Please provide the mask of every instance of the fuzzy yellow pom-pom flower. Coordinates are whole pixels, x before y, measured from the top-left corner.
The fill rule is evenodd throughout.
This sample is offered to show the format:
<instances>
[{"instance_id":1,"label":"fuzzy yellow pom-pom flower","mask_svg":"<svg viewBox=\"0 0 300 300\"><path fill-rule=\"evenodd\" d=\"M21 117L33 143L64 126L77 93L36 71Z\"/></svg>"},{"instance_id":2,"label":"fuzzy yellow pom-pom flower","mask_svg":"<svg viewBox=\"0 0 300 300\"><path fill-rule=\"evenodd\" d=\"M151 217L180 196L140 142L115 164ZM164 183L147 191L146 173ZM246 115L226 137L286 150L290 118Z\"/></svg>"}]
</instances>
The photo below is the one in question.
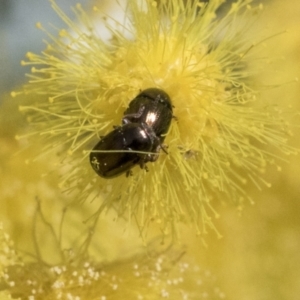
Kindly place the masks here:
<instances>
[{"instance_id":1,"label":"fuzzy yellow pom-pom flower","mask_svg":"<svg viewBox=\"0 0 300 300\"><path fill-rule=\"evenodd\" d=\"M54 9L67 25L66 29L60 29L58 38L48 34L52 41L47 43L47 48L40 54L28 53L23 65L32 65L29 84L24 87L24 92L33 96L33 100L19 109L26 113L35 133L45 138L43 155L55 150L65 171L60 186L67 191L78 190L75 199L79 201L99 199L99 209L95 215L107 209L115 208L119 215L137 222L141 231L146 230L152 222L158 224L164 234L168 234L181 221L194 224L198 233L206 232L208 227L214 227L210 217L211 212L217 216L212 207L212 199L218 199L239 202L249 198L243 190L243 185L248 182L268 184L260 177L268 163L274 163L274 155L265 149L265 145L276 147L286 154L292 152L285 142L290 130L282 119L282 112L270 102L260 101L254 74L258 61L255 55L256 44L260 40L245 34L249 26L248 18L255 18L262 6L252 7L250 0L239 0L223 11L222 17L216 15L224 0L215 0L207 2L175 0L155 2L151 0L139 1L129 0L119 16L110 16L103 13L100 8L94 7L94 18L89 17L79 5L74 9L80 23L72 22L54 1L50 1ZM149 172L137 166L132 169L132 177L121 176L110 179L104 179L97 176L90 166L89 154L101 138L113 130L113 126L120 126L124 112L133 98L143 90L155 87L163 90L170 96L173 106L174 118L165 139L168 154L161 151L157 161L147 164ZM106 38L98 25L101 18L106 25ZM38 27L47 32L39 22Z\"/></svg>"}]
</instances>

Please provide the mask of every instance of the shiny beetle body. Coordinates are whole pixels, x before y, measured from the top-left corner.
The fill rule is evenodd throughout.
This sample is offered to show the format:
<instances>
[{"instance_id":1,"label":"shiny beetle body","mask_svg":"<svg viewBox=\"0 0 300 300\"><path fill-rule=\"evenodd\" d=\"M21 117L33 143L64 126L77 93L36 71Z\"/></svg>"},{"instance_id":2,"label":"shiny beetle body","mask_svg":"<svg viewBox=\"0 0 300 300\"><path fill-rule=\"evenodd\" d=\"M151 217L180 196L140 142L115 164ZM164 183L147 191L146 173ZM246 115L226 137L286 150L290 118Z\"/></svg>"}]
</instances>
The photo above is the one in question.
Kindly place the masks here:
<instances>
[{"instance_id":1,"label":"shiny beetle body","mask_svg":"<svg viewBox=\"0 0 300 300\"><path fill-rule=\"evenodd\" d=\"M90 156L91 165L98 175L105 178L109 178L117 176L125 172L128 172L134 165L139 164L143 168L146 162L156 160L156 154L146 154L134 152L132 151L150 152L159 147L160 143L159 139L158 139L150 133L149 135L148 129L137 123L129 123L122 126L118 127L101 139L99 143L94 148ZM108 152L110 151L120 151L118 152Z\"/></svg>"},{"instance_id":2,"label":"shiny beetle body","mask_svg":"<svg viewBox=\"0 0 300 300\"><path fill-rule=\"evenodd\" d=\"M131 169L138 164L142 169L146 169L146 163L156 161L159 155L160 149L163 149L162 143L169 128L173 115L171 101L168 95L161 90L155 88L151 88L143 91L135 98L130 102L129 106L125 111L122 120L122 126L115 127L115 129L102 138L94 148L90 154L90 162L93 168L98 175L105 178L110 178L115 177L123 173L129 174ZM140 152L148 152L146 153L138 153Z\"/></svg>"},{"instance_id":3,"label":"shiny beetle body","mask_svg":"<svg viewBox=\"0 0 300 300\"><path fill-rule=\"evenodd\" d=\"M130 102L129 107L125 110L123 119L122 120L124 124L130 122L134 123L145 124L150 127L161 140L161 142L164 140L165 136L164 136L168 131L173 114L171 101L168 95L163 91L155 88L151 88L143 91L135 98Z\"/></svg>"}]
</instances>

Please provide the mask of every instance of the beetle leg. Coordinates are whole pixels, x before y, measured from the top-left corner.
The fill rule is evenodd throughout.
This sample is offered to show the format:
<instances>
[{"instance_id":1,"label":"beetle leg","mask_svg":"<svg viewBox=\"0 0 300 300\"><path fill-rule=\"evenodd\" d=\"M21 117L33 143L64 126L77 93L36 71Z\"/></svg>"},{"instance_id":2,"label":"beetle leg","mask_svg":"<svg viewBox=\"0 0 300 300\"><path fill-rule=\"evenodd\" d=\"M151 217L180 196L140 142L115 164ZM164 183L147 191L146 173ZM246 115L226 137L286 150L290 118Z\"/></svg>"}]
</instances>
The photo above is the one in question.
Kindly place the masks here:
<instances>
[{"instance_id":1,"label":"beetle leg","mask_svg":"<svg viewBox=\"0 0 300 300\"><path fill-rule=\"evenodd\" d=\"M149 170L146 164L149 160L145 159L142 159L140 163L139 164L141 169L143 169L147 172L149 172Z\"/></svg>"},{"instance_id":2,"label":"beetle leg","mask_svg":"<svg viewBox=\"0 0 300 300\"><path fill-rule=\"evenodd\" d=\"M168 148L168 145L164 144L160 144L159 146L160 150L161 148L167 155L168 153L166 149Z\"/></svg>"},{"instance_id":3,"label":"beetle leg","mask_svg":"<svg viewBox=\"0 0 300 300\"><path fill-rule=\"evenodd\" d=\"M127 171L126 172L126 176L128 179L129 176L133 176L133 173L131 169Z\"/></svg>"},{"instance_id":4,"label":"beetle leg","mask_svg":"<svg viewBox=\"0 0 300 300\"><path fill-rule=\"evenodd\" d=\"M159 155L158 151L156 155L156 153L150 154L149 153L145 159L145 162L153 162L157 160L159 156Z\"/></svg>"}]
</instances>

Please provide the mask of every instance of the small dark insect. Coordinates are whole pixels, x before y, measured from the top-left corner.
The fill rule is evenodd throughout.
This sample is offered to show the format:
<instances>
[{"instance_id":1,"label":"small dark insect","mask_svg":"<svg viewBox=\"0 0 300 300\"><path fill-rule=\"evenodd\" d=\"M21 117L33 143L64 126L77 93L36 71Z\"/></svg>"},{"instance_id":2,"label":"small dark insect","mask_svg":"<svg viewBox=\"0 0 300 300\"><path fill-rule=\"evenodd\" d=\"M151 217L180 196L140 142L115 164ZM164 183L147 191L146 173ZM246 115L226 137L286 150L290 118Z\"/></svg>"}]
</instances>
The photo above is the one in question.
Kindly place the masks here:
<instances>
[{"instance_id":1,"label":"small dark insect","mask_svg":"<svg viewBox=\"0 0 300 300\"><path fill-rule=\"evenodd\" d=\"M135 165L139 165L143 169L147 170L146 163L158 160L160 148L166 152L163 146L163 142L170 125L173 116L171 100L165 92L156 88L150 88L143 91L130 102L129 106L125 111L122 120L122 125L115 127L115 129L102 138L94 148L90 154L90 162L93 168L98 175L105 178L112 178L124 173L128 176ZM146 153L137 153L139 152L148 152Z\"/></svg>"}]
</instances>

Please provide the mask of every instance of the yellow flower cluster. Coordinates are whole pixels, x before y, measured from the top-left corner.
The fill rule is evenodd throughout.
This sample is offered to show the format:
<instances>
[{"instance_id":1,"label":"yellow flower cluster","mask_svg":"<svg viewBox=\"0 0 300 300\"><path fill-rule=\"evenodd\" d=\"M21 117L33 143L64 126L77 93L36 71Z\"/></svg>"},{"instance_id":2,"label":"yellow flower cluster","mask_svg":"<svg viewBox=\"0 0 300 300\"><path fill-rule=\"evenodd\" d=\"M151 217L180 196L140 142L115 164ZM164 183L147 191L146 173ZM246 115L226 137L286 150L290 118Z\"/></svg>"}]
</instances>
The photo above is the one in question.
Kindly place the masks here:
<instances>
[{"instance_id":1,"label":"yellow flower cluster","mask_svg":"<svg viewBox=\"0 0 300 300\"><path fill-rule=\"evenodd\" d=\"M51 40L42 54L27 53L28 61L23 61L23 65L32 65L29 84L24 87L24 93L34 96L32 103L21 105L20 110L25 112L34 129L29 134L35 133L45 138L45 148L41 155L46 155L51 151L58 151L61 164L67 167L60 185L64 190L77 190L76 202L91 199L102 202L96 215L107 209L115 208L120 216L137 222L142 233L152 224L158 224L164 234L175 233L178 222L194 223L197 233L207 232L207 227L214 228L210 215L219 216L212 207L213 199L229 200L239 204L250 197L244 193L243 185L249 181L258 186L262 184L270 185L260 176L268 163L274 163L274 156L264 146L275 146L285 153L293 151L285 144L289 129L282 119L280 110L271 103L260 101L254 77L255 53L257 38L250 39L246 34L248 23L240 21L257 15L262 6L252 8L250 0L241 0L231 5L221 18L215 14L224 1L211 1L207 3L177 0L156 2L152 1L137 2L130 0L124 9L122 19L111 16L105 16L110 36L107 40L102 37L96 26L79 4L74 11L80 23L72 22L53 0L51 5L68 27L59 31L59 38L48 34ZM115 125L120 125L123 113L131 100L141 91L150 87L157 87L167 92L173 101L175 117L165 141L168 146L168 155L161 153L157 162L148 164L149 172L137 168L133 168L133 176L110 179L102 179L94 175L89 162L88 155L100 138L110 132ZM99 9L94 7L95 14L104 18ZM46 31L39 22L38 27Z\"/></svg>"}]
</instances>

